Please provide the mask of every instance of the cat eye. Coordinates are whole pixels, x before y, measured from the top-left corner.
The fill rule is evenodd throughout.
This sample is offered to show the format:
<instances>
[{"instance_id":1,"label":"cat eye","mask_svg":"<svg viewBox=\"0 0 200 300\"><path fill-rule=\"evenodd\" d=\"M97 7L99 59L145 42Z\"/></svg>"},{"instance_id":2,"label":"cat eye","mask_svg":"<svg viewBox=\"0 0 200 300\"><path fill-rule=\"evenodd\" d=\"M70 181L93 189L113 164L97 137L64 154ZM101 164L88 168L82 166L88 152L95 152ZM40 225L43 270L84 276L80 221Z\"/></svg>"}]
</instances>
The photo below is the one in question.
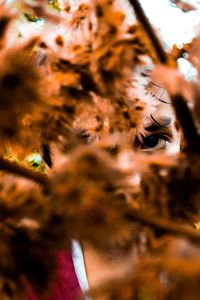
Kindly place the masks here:
<instances>
[{"instance_id":1,"label":"cat eye","mask_svg":"<svg viewBox=\"0 0 200 300\"><path fill-rule=\"evenodd\" d=\"M140 148L141 150L150 151L164 150L167 146L170 141L170 138L168 136L161 134L152 134L143 138L143 139L141 143Z\"/></svg>"}]
</instances>

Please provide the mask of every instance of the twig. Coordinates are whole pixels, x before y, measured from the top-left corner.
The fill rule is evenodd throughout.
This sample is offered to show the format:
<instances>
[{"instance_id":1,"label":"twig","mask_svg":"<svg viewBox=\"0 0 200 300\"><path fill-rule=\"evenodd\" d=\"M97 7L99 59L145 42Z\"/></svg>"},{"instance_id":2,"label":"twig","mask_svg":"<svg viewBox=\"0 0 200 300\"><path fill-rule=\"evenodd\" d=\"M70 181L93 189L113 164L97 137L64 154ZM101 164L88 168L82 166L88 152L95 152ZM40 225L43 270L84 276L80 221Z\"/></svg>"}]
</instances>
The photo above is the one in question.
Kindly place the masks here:
<instances>
[{"instance_id":1,"label":"twig","mask_svg":"<svg viewBox=\"0 0 200 300\"><path fill-rule=\"evenodd\" d=\"M129 1L133 7L138 20L143 26L148 35L150 39L160 62L160 63L165 64L167 64L168 60L167 55L164 49L152 26L150 22L146 16L138 0L129 0Z\"/></svg>"},{"instance_id":2,"label":"twig","mask_svg":"<svg viewBox=\"0 0 200 300\"><path fill-rule=\"evenodd\" d=\"M6 159L0 158L0 170L16 175L21 176L34 181L38 183L43 185L47 185L48 184L48 180L47 176L38 172L33 171L22 166L21 166L15 162L12 162Z\"/></svg>"},{"instance_id":3,"label":"twig","mask_svg":"<svg viewBox=\"0 0 200 300\"><path fill-rule=\"evenodd\" d=\"M178 223L173 223L169 220L165 218L161 218L137 209L131 209L131 211L126 214L124 217L130 221L134 222L138 222L142 224L142 225L149 226L152 228L161 230L166 233L172 234L172 235L185 237L193 242L200 242L200 234L194 230L193 230L189 228L184 225L176 224Z\"/></svg>"},{"instance_id":4,"label":"twig","mask_svg":"<svg viewBox=\"0 0 200 300\"><path fill-rule=\"evenodd\" d=\"M186 143L186 150L192 151L195 152L200 151L200 141L196 127L194 123L192 115L185 100L183 96L179 94L175 94L177 95L171 95L172 102L176 115L176 117L179 122L181 126Z\"/></svg>"}]
</instances>

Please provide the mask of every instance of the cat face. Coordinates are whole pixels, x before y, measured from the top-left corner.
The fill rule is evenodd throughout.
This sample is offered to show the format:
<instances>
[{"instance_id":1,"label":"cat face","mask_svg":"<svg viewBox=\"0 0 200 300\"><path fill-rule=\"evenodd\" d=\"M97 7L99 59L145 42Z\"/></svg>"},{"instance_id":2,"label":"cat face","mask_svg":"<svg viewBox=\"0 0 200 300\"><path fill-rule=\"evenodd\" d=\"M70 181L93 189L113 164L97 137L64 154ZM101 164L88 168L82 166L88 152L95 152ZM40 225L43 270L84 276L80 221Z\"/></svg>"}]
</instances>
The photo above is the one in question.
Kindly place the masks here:
<instances>
[{"instance_id":1,"label":"cat face","mask_svg":"<svg viewBox=\"0 0 200 300\"><path fill-rule=\"evenodd\" d=\"M129 94L128 104L130 109L131 110L119 112L117 116L112 103L103 99L95 99L94 104L86 106L80 107L78 115L74 124L74 128L78 131L78 135L82 142L87 144L98 143L110 149L119 149L116 151L130 150L136 152L146 152L150 153L155 152L173 154L180 151L180 134L175 117L172 105L165 89L152 82L148 79L142 83L138 92L134 84ZM131 116L130 117L132 123L137 123L137 125L129 126L129 122L126 119L128 112ZM110 127L113 126L115 130L111 132ZM115 129L115 122L120 127ZM138 121L134 122L137 117ZM125 114L125 118L121 115ZM108 147L105 144L108 143Z\"/></svg>"}]
</instances>

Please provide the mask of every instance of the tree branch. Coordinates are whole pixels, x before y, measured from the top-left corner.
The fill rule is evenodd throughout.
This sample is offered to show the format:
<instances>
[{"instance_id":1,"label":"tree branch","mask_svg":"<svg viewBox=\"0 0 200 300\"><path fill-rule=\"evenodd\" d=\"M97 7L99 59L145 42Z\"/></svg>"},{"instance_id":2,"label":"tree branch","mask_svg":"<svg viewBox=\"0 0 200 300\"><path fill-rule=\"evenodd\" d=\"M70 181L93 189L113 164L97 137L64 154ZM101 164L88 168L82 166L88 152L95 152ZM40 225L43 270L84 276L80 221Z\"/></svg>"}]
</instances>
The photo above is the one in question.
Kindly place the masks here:
<instances>
[{"instance_id":1,"label":"tree branch","mask_svg":"<svg viewBox=\"0 0 200 300\"><path fill-rule=\"evenodd\" d=\"M32 170L19 165L15 162L12 162L6 159L4 159L0 157L0 170L16 175L21 176L34 181L38 183L43 185L47 185L48 184L48 180L47 176L38 172L32 171Z\"/></svg>"},{"instance_id":2,"label":"tree branch","mask_svg":"<svg viewBox=\"0 0 200 300\"><path fill-rule=\"evenodd\" d=\"M165 64L167 64L168 59L165 51L151 24L145 14L138 0L129 0L130 4L133 6L136 16L138 20L143 26L150 39L160 62L160 63Z\"/></svg>"},{"instance_id":3,"label":"tree branch","mask_svg":"<svg viewBox=\"0 0 200 300\"><path fill-rule=\"evenodd\" d=\"M156 216L137 209L131 209L131 211L126 214L124 217L130 221L134 222L138 222L144 226L148 226L154 229L158 229L163 231L163 232L177 236L181 236L186 238L193 242L200 242L200 234L196 231L189 228L184 225L173 223L169 220L165 218L161 218Z\"/></svg>"},{"instance_id":4,"label":"tree branch","mask_svg":"<svg viewBox=\"0 0 200 300\"><path fill-rule=\"evenodd\" d=\"M172 102L176 115L176 117L179 122L182 129L183 133L186 143L186 150L192 151L195 152L199 152L200 150L200 141L196 126L195 126L192 115L185 100L183 96L179 94L175 94L177 95L171 95Z\"/></svg>"}]
</instances>

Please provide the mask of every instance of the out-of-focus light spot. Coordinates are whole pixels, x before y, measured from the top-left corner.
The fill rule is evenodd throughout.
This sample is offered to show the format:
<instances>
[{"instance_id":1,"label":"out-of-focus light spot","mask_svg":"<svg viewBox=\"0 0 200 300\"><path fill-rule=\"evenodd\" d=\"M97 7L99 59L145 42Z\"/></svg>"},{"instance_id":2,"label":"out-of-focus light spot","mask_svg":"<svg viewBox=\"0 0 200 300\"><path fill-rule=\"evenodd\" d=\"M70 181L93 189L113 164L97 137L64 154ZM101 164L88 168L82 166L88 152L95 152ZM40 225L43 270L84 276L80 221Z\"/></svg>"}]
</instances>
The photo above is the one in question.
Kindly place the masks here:
<instances>
[{"instance_id":1,"label":"out-of-focus light spot","mask_svg":"<svg viewBox=\"0 0 200 300\"><path fill-rule=\"evenodd\" d=\"M42 25L46 22L42 19L38 19L36 22L36 24L41 25Z\"/></svg>"},{"instance_id":2,"label":"out-of-focus light spot","mask_svg":"<svg viewBox=\"0 0 200 300\"><path fill-rule=\"evenodd\" d=\"M182 49L183 48L183 44L176 44L176 45L178 49Z\"/></svg>"},{"instance_id":3,"label":"out-of-focus light spot","mask_svg":"<svg viewBox=\"0 0 200 300\"><path fill-rule=\"evenodd\" d=\"M197 231L200 232L200 222L196 222L198 223L194 223L194 225Z\"/></svg>"},{"instance_id":4,"label":"out-of-focus light spot","mask_svg":"<svg viewBox=\"0 0 200 300\"><path fill-rule=\"evenodd\" d=\"M183 58L179 58L178 61L178 65L179 69L188 81L189 80L194 80L197 75L197 71L192 65L190 62Z\"/></svg>"},{"instance_id":5,"label":"out-of-focus light spot","mask_svg":"<svg viewBox=\"0 0 200 300\"><path fill-rule=\"evenodd\" d=\"M27 157L27 161L32 164L36 164L39 165L42 161L42 159L39 153L37 151L31 154Z\"/></svg>"},{"instance_id":6,"label":"out-of-focus light spot","mask_svg":"<svg viewBox=\"0 0 200 300\"><path fill-rule=\"evenodd\" d=\"M184 52L186 53L183 53L183 58L186 59L189 57L188 53Z\"/></svg>"},{"instance_id":7,"label":"out-of-focus light spot","mask_svg":"<svg viewBox=\"0 0 200 300\"><path fill-rule=\"evenodd\" d=\"M156 0L152 1L146 0L140 0L141 3L148 17L153 25L158 29L159 29L159 33L165 44L170 47L174 44L180 45L182 47L182 43L187 43L191 41L195 34L194 29L199 23L200 18L200 14L199 9L195 11L191 11L186 13L183 12L179 9L174 7L170 4L169 0Z\"/></svg>"}]
</instances>

